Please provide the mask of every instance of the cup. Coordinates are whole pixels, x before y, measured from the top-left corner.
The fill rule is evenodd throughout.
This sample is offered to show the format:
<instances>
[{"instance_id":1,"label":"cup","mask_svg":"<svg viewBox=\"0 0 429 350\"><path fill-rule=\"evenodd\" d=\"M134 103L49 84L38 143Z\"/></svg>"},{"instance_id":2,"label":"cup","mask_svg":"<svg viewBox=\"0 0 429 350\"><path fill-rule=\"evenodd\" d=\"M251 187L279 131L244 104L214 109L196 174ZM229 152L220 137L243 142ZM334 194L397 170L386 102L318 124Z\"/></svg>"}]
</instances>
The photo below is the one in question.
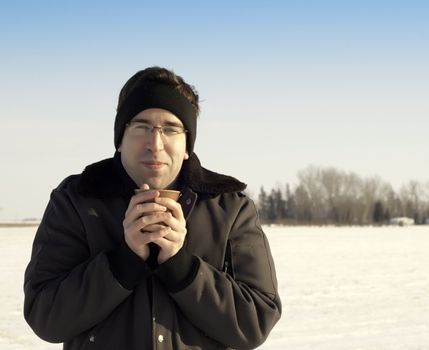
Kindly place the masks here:
<instances>
[{"instance_id":1,"label":"cup","mask_svg":"<svg viewBox=\"0 0 429 350\"><path fill-rule=\"evenodd\" d=\"M151 190L155 190L159 192L161 197L173 199L175 201L177 201L180 196L180 191L173 190L157 189L135 189L135 193L143 192ZM144 215L148 215L152 213L147 213ZM166 226L165 223L164 226ZM161 225L163 224L162 222Z\"/></svg>"},{"instance_id":2,"label":"cup","mask_svg":"<svg viewBox=\"0 0 429 350\"><path fill-rule=\"evenodd\" d=\"M154 189L160 193L160 197L169 198L175 200L173 201L177 201L180 196L180 191L174 190L156 189ZM137 189L136 188L135 193L147 191L151 190L155 190L153 189L148 189L150 190L142 189Z\"/></svg>"},{"instance_id":3,"label":"cup","mask_svg":"<svg viewBox=\"0 0 429 350\"><path fill-rule=\"evenodd\" d=\"M175 201L176 201L179 199L180 195L180 191L172 190L156 190L160 193L160 197L164 197L172 199Z\"/></svg>"}]
</instances>

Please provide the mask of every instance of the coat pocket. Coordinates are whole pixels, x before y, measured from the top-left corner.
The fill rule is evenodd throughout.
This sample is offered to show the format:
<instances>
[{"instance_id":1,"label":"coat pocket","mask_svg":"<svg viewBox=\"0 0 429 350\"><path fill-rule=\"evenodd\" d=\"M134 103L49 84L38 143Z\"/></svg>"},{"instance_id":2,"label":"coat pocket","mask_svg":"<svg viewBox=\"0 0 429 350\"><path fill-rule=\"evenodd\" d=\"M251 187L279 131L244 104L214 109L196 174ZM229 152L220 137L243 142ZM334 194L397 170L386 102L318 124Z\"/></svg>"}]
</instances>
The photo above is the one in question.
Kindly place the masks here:
<instances>
[{"instance_id":1,"label":"coat pocket","mask_svg":"<svg viewBox=\"0 0 429 350\"><path fill-rule=\"evenodd\" d=\"M225 255L224 260L223 269L222 267L223 272L227 273L228 274L233 278L235 277L234 272L233 261L231 244L230 240L227 240Z\"/></svg>"}]
</instances>

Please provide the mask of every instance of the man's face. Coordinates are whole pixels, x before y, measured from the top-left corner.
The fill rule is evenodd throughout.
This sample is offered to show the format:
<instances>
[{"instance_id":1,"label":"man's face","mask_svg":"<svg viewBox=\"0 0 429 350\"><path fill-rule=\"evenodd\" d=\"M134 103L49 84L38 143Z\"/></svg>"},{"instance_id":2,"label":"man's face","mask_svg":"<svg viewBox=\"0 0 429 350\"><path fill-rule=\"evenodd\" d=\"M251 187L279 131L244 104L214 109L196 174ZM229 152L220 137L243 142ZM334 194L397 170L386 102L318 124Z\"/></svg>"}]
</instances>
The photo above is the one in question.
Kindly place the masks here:
<instances>
[{"instance_id":1,"label":"man's face","mask_svg":"<svg viewBox=\"0 0 429 350\"><path fill-rule=\"evenodd\" d=\"M144 125L136 122L143 122L152 126L158 127L167 126L177 126L183 128L183 123L173 114L166 110L158 108L151 108L142 111L131 120L130 125L125 130L121 144L119 148L122 163L129 176L133 179L136 184L140 187L145 183L151 188L158 189L173 187L180 171L184 160L189 158L186 148L186 133L181 133L171 136L161 135L159 128L148 133L144 136L132 131L135 125Z\"/></svg>"}]
</instances>

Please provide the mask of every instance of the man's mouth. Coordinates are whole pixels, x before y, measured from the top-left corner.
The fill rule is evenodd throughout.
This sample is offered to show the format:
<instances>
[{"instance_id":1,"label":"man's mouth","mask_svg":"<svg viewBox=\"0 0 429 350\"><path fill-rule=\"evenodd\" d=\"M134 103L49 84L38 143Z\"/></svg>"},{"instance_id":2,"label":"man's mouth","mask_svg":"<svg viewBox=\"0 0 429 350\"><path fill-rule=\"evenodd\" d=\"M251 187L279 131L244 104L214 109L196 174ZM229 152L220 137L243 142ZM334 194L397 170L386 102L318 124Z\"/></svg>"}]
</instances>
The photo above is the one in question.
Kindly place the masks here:
<instances>
[{"instance_id":1,"label":"man's mouth","mask_svg":"<svg viewBox=\"0 0 429 350\"><path fill-rule=\"evenodd\" d=\"M158 169L162 168L165 164L165 163L157 161L142 161L143 166L150 169Z\"/></svg>"}]
</instances>

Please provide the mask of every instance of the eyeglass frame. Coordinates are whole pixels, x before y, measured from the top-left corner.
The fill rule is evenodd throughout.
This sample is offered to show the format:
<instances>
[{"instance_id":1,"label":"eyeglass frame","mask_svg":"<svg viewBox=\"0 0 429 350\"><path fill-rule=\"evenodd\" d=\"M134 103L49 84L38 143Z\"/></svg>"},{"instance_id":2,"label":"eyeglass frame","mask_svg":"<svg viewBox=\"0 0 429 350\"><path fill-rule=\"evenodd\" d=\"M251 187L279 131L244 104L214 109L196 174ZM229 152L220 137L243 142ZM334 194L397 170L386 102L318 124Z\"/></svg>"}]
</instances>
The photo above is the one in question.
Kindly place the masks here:
<instances>
[{"instance_id":1,"label":"eyeglass frame","mask_svg":"<svg viewBox=\"0 0 429 350\"><path fill-rule=\"evenodd\" d=\"M167 139L174 136L180 135L180 134L189 132L190 131L181 126L177 125L170 125L154 126L147 122L138 120L134 120L129 122L125 124L126 129L127 128L132 124L142 124L147 126L151 129L147 130L149 133L145 135L139 135L142 136L146 136L154 133L154 130L158 130L160 136ZM181 131L170 135L165 134L165 130L164 132L165 127L176 127L181 129Z\"/></svg>"}]
</instances>

